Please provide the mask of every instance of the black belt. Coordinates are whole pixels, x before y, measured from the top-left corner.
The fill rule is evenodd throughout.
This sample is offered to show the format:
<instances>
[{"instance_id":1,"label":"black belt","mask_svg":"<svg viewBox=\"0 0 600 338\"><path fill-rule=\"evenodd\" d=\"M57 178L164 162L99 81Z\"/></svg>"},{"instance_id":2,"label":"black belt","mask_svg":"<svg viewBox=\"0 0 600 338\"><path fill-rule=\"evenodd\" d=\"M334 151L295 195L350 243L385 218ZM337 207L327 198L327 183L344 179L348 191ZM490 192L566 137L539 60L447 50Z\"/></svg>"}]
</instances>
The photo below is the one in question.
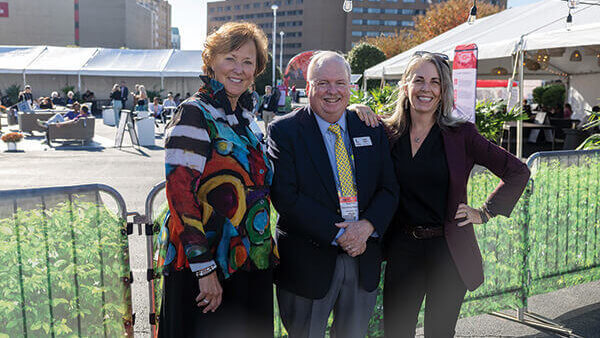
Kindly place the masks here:
<instances>
[{"instance_id":1,"label":"black belt","mask_svg":"<svg viewBox=\"0 0 600 338\"><path fill-rule=\"evenodd\" d=\"M444 236L444 230L442 226L417 226L405 225L405 232L409 237L420 240L427 239L435 238Z\"/></svg>"}]
</instances>

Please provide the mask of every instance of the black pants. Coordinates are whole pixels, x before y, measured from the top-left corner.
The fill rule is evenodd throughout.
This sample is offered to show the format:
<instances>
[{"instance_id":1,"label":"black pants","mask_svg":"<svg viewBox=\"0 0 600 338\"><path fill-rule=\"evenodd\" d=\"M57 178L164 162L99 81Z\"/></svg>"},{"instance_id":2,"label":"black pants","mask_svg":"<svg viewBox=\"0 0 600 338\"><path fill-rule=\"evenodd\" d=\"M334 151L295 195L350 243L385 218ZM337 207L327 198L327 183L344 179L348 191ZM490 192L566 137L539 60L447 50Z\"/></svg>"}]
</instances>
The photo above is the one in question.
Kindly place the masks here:
<instances>
[{"instance_id":1,"label":"black pants","mask_svg":"<svg viewBox=\"0 0 600 338\"><path fill-rule=\"evenodd\" d=\"M214 313L202 313L202 308L197 307L195 299L199 293L198 282L189 269L171 273L165 277L163 299L159 322L159 337L261 337L273 337L273 297L272 270L248 272L240 271L233 274L229 279L222 281L223 295L222 303Z\"/></svg>"},{"instance_id":2,"label":"black pants","mask_svg":"<svg viewBox=\"0 0 600 338\"><path fill-rule=\"evenodd\" d=\"M389 241L386 250L388 259L386 267L384 291L384 328L386 337L414 337L419 311L426 295L424 329L425 337L454 337L455 327L466 290L466 287L458 273L444 238L442 237L424 240L413 239L403 234L399 234Z\"/></svg>"}]
</instances>

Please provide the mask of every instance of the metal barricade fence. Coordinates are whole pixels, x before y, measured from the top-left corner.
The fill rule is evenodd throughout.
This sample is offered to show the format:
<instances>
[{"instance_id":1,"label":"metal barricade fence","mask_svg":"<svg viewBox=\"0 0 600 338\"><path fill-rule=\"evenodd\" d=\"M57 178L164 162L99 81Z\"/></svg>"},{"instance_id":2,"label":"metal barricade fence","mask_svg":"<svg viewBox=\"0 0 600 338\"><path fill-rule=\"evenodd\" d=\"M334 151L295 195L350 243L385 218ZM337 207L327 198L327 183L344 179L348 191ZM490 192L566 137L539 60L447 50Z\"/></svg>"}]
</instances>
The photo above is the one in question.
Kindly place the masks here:
<instances>
[{"instance_id":1,"label":"metal barricade fence","mask_svg":"<svg viewBox=\"0 0 600 338\"><path fill-rule=\"evenodd\" d=\"M467 293L461 312L461 317L490 313L537 328L573 336L572 331L536 314L527 311L527 297L569 286L600 279L600 259L598 249L598 240L600 224L599 200L600 186L600 151L568 152L559 151L538 153L531 156L527 163L532 170L532 177L524 193L509 218L497 217L475 228L483 259L485 279L484 284L474 292ZM155 326L160 302L161 290L160 274L156 266L156 239L166 211L163 204L158 215L153 204L159 194L164 193L165 182L162 182L153 188L146 200L146 216L140 216L139 221L146 224L150 310L150 323ZM476 206L481 205L500 180L486 170L474 169L468 187L469 205ZM383 333L381 284L377 302L369 328L369 337L379 336ZM285 332L278 317L277 306L275 301L275 336L282 336ZM517 309L517 317L496 312L512 308ZM420 323L424 316L421 310ZM153 325L153 335L157 331Z\"/></svg>"},{"instance_id":2,"label":"metal barricade fence","mask_svg":"<svg viewBox=\"0 0 600 338\"><path fill-rule=\"evenodd\" d=\"M534 179L534 187L530 200L529 247L528 296L554 291L566 287L600 279L600 245L599 241L600 213L600 149L590 151L562 151L537 153L528 160Z\"/></svg>"},{"instance_id":3,"label":"metal barricade fence","mask_svg":"<svg viewBox=\"0 0 600 338\"><path fill-rule=\"evenodd\" d=\"M126 208L124 200L117 191L105 185L94 184L76 186L0 191L0 295L0 316L4 323L0 328L0 336L61 336L65 335L114 337L133 334L134 317L132 313L131 290L130 285L132 281L129 260L128 235L131 229L126 222ZM117 206L118 213L112 213L106 205ZM106 193L112 200L102 199Z\"/></svg>"}]
</instances>

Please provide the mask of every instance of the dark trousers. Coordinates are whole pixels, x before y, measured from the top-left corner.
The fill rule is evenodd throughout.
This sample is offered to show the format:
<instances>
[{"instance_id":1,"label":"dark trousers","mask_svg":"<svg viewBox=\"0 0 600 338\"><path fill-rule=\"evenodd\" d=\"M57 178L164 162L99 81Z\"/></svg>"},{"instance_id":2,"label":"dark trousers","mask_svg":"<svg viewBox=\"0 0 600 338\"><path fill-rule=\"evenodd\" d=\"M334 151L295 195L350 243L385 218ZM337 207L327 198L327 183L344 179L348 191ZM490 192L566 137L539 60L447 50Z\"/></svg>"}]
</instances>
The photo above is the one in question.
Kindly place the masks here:
<instances>
[{"instance_id":1,"label":"dark trousers","mask_svg":"<svg viewBox=\"0 0 600 338\"><path fill-rule=\"evenodd\" d=\"M404 234L400 234L391 239L386 247L387 257L384 291L384 328L386 337L414 337L420 308L425 296L425 314L424 329L425 337L453 337L455 333L455 327L466 290L465 286L456 268L444 238L442 237L424 240L413 239Z\"/></svg>"},{"instance_id":2,"label":"dark trousers","mask_svg":"<svg viewBox=\"0 0 600 338\"><path fill-rule=\"evenodd\" d=\"M221 282L223 293L222 303L214 313L202 313L202 308L197 307L195 299L199 293L198 282L188 269L177 272L171 272L169 276L165 276L163 299L159 322L159 337L261 337L273 337L273 297L272 270L266 270L250 272L239 271L235 273L228 279Z\"/></svg>"}]
</instances>

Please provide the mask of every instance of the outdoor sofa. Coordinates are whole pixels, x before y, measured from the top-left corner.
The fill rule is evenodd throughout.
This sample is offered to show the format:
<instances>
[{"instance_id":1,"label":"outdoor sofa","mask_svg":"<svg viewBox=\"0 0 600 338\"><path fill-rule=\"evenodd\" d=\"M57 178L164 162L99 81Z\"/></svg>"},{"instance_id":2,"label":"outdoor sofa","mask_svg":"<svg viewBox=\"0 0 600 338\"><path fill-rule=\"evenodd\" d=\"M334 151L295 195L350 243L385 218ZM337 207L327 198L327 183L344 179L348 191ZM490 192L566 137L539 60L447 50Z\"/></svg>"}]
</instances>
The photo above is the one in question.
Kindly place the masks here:
<instances>
[{"instance_id":1,"label":"outdoor sofa","mask_svg":"<svg viewBox=\"0 0 600 338\"><path fill-rule=\"evenodd\" d=\"M50 124L48 127L48 144L51 145L51 141L61 140L76 141L80 141L84 144L92 140L94 136L95 126L95 117L79 118L75 123L58 126L54 124Z\"/></svg>"},{"instance_id":2,"label":"outdoor sofa","mask_svg":"<svg viewBox=\"0 0 600 338\"><path fill-rule=\"evenodd\" d=\"M43 122L48 120L57 113L54 111L48 111L46 112L38 112L32 113L18 112L18 120L19 130L22 132L31 134L33 130L34 131L43 132L43 128L39 125L37 121L39 120Z\"/></svg>"}]
</instances>

